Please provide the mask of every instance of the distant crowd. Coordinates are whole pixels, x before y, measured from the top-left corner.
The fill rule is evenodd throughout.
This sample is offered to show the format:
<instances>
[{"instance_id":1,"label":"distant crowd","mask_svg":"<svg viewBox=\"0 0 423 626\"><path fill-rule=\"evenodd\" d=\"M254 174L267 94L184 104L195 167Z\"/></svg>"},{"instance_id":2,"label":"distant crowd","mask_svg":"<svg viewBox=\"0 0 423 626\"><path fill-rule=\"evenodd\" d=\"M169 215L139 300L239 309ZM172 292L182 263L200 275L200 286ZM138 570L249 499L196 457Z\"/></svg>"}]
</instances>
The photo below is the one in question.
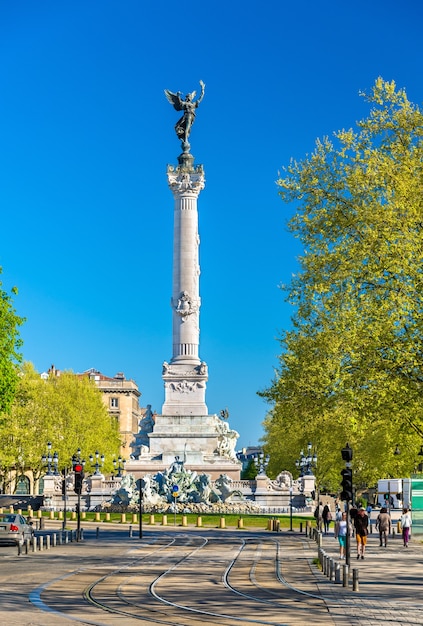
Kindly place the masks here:
<instances>
[{"instance_id":1,"label":"distant crowd","mask_svg":"<svg viewBox=\"0 0 423 626\"><path fill-rule=\"evenodd\" d=\"M329 504L319 503L315 510L314 515L319 532L329 534L331 522L334 521L334 535L339 541L340 559L345 559L346 551L347 535L352 538L355 534L357 549L357 559L364 560L372 508L369 503L366 510L363 506L358 507L354 506L342 510L339 502L335 500L335 510L333 514ZM376 529L379 533L380 547L387 547L388 541L392 528L392 522L390 512L386 507L382 507L376 519ZM408 508L403 508L400 524L404 548L408 547L411 534L412 520L411 513Z\"/></svg>"}]
</instances>

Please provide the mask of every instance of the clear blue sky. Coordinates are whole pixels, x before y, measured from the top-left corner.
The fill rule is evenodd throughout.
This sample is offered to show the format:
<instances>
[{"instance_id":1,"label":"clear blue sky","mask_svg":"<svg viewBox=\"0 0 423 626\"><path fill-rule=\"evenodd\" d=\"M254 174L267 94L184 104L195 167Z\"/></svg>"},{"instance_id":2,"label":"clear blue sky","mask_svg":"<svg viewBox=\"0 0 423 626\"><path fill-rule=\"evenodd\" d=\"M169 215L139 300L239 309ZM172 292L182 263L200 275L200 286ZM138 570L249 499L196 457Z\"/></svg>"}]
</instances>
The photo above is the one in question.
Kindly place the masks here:
<instances>
[{"instance_id":1,"label":"clear blue sky","mask_svg":"<svg viewBox=\"0 0 423 626\"><path fill-rule=\"evenodd\" d=\"M22 330L24 357L42 373L51 365L79 372L94 367L111 376L120 371L137 382L142 393L141 404L160 412L163 401L162 362L172 357L171 318L173 199L166 180L166 164L175 164L181 149L173 128L178 116L166 99L162 90L198 91L201 78L207 87L191 136L192 154L205 168L206 186L199 199L201 280L200 355L210 366L206 400L211 413L228 407L231 427L240 432L239 447L258 443L267 406L255 393L271 383L280 347L276 337L290 324L291 311L278 285L291 279L300 245L286 232L286 221L294 210L280 202L275 182L281 167L313 150L315 139L353 125L368 112L358 92L370 89L379 75L405 88L411 101L423 103L422 60L422 3L418 0L357 0L353 2L203 0L191 3L130 0L1 0L0 5L0 181L1 235L0 256L5 289L17 284L16 309L28 319Z\"/></svg>"}]
</instances>

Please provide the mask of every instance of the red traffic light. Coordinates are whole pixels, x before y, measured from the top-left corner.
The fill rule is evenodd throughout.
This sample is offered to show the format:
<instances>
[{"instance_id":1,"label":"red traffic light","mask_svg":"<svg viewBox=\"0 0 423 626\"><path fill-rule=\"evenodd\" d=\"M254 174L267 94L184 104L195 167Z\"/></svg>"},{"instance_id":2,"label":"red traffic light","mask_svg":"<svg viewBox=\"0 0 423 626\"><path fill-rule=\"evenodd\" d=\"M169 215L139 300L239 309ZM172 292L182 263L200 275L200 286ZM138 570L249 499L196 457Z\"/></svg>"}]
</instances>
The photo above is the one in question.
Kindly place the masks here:
<instances>
[{"instance_id":1,"label":"red traffic light","mask_svg":"<svg viewBox=\"0 0 423 626\"><path fill-rule=\"evenodd\" d=\"M83 466L80 464L75 464L73 470L77 473L82 473L83 471Z\"/></svg>"}]
</instances>

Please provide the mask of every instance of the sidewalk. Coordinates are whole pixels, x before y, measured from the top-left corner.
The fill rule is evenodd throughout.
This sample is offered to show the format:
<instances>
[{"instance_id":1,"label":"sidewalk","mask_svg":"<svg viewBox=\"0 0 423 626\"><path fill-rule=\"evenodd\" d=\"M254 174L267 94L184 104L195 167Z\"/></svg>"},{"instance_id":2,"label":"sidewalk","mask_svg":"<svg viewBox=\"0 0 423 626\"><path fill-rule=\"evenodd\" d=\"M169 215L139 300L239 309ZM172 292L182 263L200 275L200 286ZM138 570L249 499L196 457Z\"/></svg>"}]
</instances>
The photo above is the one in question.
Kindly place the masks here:
<instances>
[{"instance_id":1,"label":"sidewalk","mask_svg":"<svg viewBox=\"0 0 423 626\"><path fill-rule=\"evenodd\" d=\"M315 574L319 582L319 589L328 602L329 615L337 626L345 625L372 626L380 624L423 625L423 545L419 539L412 539L408 548L404 548L401 535L397 534L389 539L387 548L379 546L379 534L375 533L368 535L368 542L364 560L356 560L356 541L354 536L351 541L350 571L358 569L359 591L353 591L351 576L348 588L330 581L315 565ZM346 562L339 559L339 545L332 532L323 536L322 547L324 551L342 565ZM317 545L311 538L309 548L317 553Z\"/></svg>"}]
</instances>

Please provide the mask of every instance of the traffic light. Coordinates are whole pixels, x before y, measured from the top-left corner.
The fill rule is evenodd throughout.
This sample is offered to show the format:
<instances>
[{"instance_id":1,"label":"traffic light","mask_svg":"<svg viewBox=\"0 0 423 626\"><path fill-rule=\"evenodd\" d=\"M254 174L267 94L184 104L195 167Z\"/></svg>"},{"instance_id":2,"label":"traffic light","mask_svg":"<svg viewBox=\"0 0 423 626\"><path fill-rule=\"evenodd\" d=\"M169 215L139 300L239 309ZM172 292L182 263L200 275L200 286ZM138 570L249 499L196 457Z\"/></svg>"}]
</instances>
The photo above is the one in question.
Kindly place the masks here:
<instances>
[{"instance_id":1,"label":"traffic light","mask_svg":"<svg viewBox=\"0 0 423 626\"><path fill-rule=\"evenodd\" d=\"M353 451L350 447L348 443L347 443L345 447L341 450L342 459L347 462L348 462L352 461L353 455Z\"/></svg>"},{"instance_id":2,"label":"traffic light","mask_svg":"<svg viewBox=\"0 0 423 626\"><path fill-rule=\"evenodd\" d=\"M82 492L82 488L84 476L84 470L83 466L80 462L76 462L73 464L74 478L74 490L76 494L80 495Z\"/></svg>"},{"instance_id":3,"label":"traffic light","mask_svg":"<svg viewBox=\"0 0 423 626\"><path fill-rule=\"evenodd\" d=\"M341 487L342 485L341 500L346 501L351 501L353 497L352 473L352 468L346 468L341 471L342 478Z\"/></svg>"}]
</instances>

